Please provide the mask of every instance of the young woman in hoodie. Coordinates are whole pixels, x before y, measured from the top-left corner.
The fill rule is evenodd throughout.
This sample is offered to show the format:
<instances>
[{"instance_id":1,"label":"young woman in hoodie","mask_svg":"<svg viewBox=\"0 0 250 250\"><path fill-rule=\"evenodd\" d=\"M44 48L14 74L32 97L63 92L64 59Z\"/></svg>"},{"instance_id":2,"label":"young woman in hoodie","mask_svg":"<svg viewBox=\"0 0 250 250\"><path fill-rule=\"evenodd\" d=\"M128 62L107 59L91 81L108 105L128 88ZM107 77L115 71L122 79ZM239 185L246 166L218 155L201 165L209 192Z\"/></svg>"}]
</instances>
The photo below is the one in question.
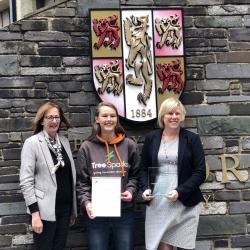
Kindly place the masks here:
<instances>
[{"instance_id":1,"label":"young woman in hoodie","mask_svg":"<svg viewBox=\"0 0 250 250\"><path fill-rule=\"evenodd\" d=\"M118 112L115 106L109 103L102 102L98 106L96 110L91 136L87 140L83 142L79 150L77 158L77 195L80 206L83 210L84 216L84 224L87 229L87 236L88 246L90 250L106 250L110 249L110 240L116 250L130 250L134 249L133 245L134 223L133 198L136 196L138 188L138 174L139 176L138 161L139 155L136 143L132 140L125 136L125 133L118 120ZM104 176L117 176L121 177L121 217L96 217L93 212L91 200L92 177L101 177ZM113 164L114 168L109 166Z\"/></svg>"}]
</instances>

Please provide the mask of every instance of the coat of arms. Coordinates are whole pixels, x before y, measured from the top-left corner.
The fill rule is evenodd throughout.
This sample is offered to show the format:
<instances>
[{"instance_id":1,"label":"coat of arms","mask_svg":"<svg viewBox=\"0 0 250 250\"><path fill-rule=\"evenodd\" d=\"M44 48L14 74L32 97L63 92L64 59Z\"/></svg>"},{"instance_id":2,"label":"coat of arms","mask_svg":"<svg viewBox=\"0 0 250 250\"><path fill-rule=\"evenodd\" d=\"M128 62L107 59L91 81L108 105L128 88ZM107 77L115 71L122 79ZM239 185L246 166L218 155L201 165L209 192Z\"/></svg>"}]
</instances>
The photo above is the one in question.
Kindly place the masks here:
<instances>
[{"instance_id":1,"label":"coat of arms","mask_svg":"<svg viewBox=\"0 0 250 250\"><path fill-rule=\"evenodd\" d=\"M178 98L182 92L185 84L185 70L184 57L183 34L183 17L181 9L138 9L130 10L110 9L108 10L90 10L91 28L92 66L92 72L95 88L102 101L107 101L113 103L117 108L120 116L130 120L142 122L152 120L157 118L157 112L161 102L169 96L175 96Z\"/></svg>"}]
</instances>

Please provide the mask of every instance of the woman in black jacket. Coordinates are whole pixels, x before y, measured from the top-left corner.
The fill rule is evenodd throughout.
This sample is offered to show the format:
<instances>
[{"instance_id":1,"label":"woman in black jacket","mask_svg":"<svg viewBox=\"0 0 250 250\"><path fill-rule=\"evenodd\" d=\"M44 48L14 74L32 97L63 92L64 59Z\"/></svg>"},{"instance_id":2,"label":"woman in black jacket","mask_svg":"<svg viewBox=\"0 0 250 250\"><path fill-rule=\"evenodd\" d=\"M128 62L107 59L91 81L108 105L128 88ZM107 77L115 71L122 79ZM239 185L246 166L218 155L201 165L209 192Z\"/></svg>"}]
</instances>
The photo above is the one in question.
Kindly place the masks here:
<instances>
[{"instance_id":1,"label":"woman in black jacket","mask_svg":"<svg viewBox=\"0 0 250 250\"><path fill-rule=\"evenodd\" d=\"M150 206L147 206L145 227L146 249L151 250L155 249L162 250L172 250L174 246L180 249L194 249L200 210L199 203L203 198L199 186L205 181L205 157L200 139L198 135L185 129L180 126L185 117L185 108L179 100L171 97L165 100L162 104L159 111L158 120L160 129L152 132L146 136L142 151L142 155L140 165L142 173L142 184L143 192L142 196L144 200L150 202Z\"/></svg>"}]
</instances>

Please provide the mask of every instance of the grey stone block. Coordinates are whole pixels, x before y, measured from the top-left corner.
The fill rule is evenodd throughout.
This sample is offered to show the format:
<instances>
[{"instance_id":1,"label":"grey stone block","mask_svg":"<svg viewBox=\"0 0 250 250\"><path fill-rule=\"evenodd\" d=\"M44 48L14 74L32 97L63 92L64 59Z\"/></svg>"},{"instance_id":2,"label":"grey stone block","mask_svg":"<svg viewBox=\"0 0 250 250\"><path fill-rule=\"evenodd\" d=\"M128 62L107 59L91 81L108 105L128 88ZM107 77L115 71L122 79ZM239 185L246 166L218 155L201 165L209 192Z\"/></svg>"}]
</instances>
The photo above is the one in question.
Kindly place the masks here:
<instances>
[{"instance_id":1,"label":"grey stone block","mask_svg":"<svg viewBox=\"0 0 250 250\"><path fill-rule=\"evenodd\" d=\"M17 202L24 201L23 195L20 193L18 194L6 194L0 195L0 203L6 203ZM6 186L8 187L4 187L4 185L0 184L1 185L2 185L0 190L3 191L8 191L6 192L17 190L19 189L19 185L16 185L16 183L8 183ZM17 223L17 222L18 221L14 222Z\"/></svg>"},{"instance_id":2,"label":"grey stone block","mask_svg":"<svg viewBox=\"0 0 250 250\"><path fill-rule=\"evenodd\" d=\"M171 6L176 5L174 6L178 5L180 6L185 5L185 2L187 1L183 0L178 0L174 2L170 0L155 0L154 3L155 1L155 5L162 6ZM143 0L145 1L138 1L138 3L140 3L144 5L151 4L152 4L152 1L148 0L147 1ZM131 3L134 1L131 1L133 0L129 1ZM124 1L125 3L127 2L125 1ZM136 2L135 0L134 2Z\"/></svg>"},{"instance_id":3,"label":"grey stone block","mask_svg":"<svg viewBox=\"0 0 250 250\"><path fill-rule=\"evenodd\" d=\"M89 66L90 64L90 58L88 57L64 57L63 60L63 64L66 66Z\"/></svg>"},{"instance_id":4,"label":"grey stone block","mask_svg":"<svg viewBox=\"0 0 250 250\"><path fill-rule=\"evenodd\" d=\"M75 10L75 8L56 8L55 11L55 16L58 17L74 17L76 13Z\"/></svg>"},{"instance_id":5,"label":"grey stone block","mask_svg":"<svg viewBox=\"0 0 250 250\"><path fill-rule=\"evenodd\" d=\"M69 92L76 92L81 91L82 87L82 83L80 82L71 81L67 82L50 82L48 85L48 90L52 92L56 91Z\"/></svg>"},{"instance_id":6,"label":"grey stone block","mask_svg":"<svg viewBox=\"0 0 250 250\"><path fill-rule=\"evenodd\" d=\"M204 79L204 69L202 68L198 68L198 67L196 68L186 68L186 75L187 79L196 80Z\"/></svg>"},{"instance_id":7,"label":"grey stone block","mask_svg":"<svg viewBox=\"0 0 250 250\"><path fill-rule=\"evenodd\" d=\"M80 92L78 93L74 93L70 94L69 104L74 106L74 105L78 106L83 105L94 105L98 103L97 95L93 93L86 93Z\"/></svg>"},{"instance_id":8,"label":"grey stone block","mask_svg":"<svg viewBox=\"0 0 250 250\"><path fill-rule=\"evenodd\" d=\"M214 136L206 137L202 136L204 137L201 137L201 139L203 146L204 149L214 149L223 148L224 144L223 142L223 138L218 136Z\"/></svg>"},{"instance_id":9,"label":"grey stone block","mask_svg":"<svg viewBox=\"0 0 250 250\"><path fill-rule=\"evenodd\" d=\"M22 77L16 76L18 77L1 77L1 88L32 88L34 83L34 78L32 77ZM17 103L17 102L18 101L14 102Z\"/></svg>"},{"instance_id":10,"label":"grey stone block","mask_svg":"<svg viewBox=\"0 0 250 250\"><path fill-rule=\"evenodd\" d=\"M213 117L211 120L211 117L204 117L198 118L198 122L199 132L203 135L248 135L250 132L250 128L249 124L250 120L250 117L236 117L230 116L232 117Z\"/></svg>"},{"instance_id":11,"label":"grey stone block","mask_svg":"<svg viewBox=\"0 0 250 250\"><path fill-rule=\"evenodd\" d=\"M203 102L204 98L204 94L201 92L184 92L181 97L180 99L183 103L184 104L186 105L191 104L201 104Z\"/></svg>"},{"instance_id":12,"label":"grey stone block","mask_svg":"<svg viewBox=\"0 0 250 250\"><path fill-rule=\"evenodd\" d=\"M38 53L41 55L50 56L76 56L85 55L89 55L89 48L87 47L78 47L80 48L74 47L65 47L67 48L59 47L42 47L38 49Z\"/></svg>"},{"instance_id":13,"label":"grey stone block","mask_svg":"<svg viewBox=\"0 0 250 250\"><path fill-rule=\"evenodd\" d=\"M211 80L197 81L196 84L197 90L203 90L212 91L214 92L216 90L228 90L229 88L229 81L225 80L221 80L217 79L219 80Z\"/></svg>"},{"instance_id":14,"label":"grey stone block","mask_svg":"<svg viewBox=\"0 0 250 250\"><path fill-rule=\"evenodd\" d=\"M186 63L189 64L196 64L211 63L215 62L215 57L212 55L193 55L195 56L190 56L186 57Z\"/></svg>"},{"instance_id":15,"label":"grey stone block","mask_svg":"<svg viewBox=\"0 0 250 250\"><path fill-rule=\"evenodd\" d=\"M0 206L0 214L1 216L6 215L12 215L25 214L26 212L26 207L24 203L25 202L17 202L13 203L1 203Z\"/></svg>"},{"instance_id":16,"label":"grey stone block","mask_svg":"<svg viewBox=\"0 0 250 250\"><path fill-rule=\"evenodd\" d=\"M0 55L0 76L2 75L6 75L6 76L10 75L14 75L18 74L18 67L17 60L18 60L17 56L9 55Z\"/></svg>"},{"instance_id":17,"label":"grey stone block","mask_svg":"<svg viewBox=\"0 0 250 250\"><path fill-rule=\"evenodd\" d=\"M249 215L250 211L250 202L244 201L240 201L242 202L230 202L229 205L229 213L232 214L239 214L248 213Z\"/></svg>"},{"instance_id":18,"label":"grey stone block","mask_svg":"<svg viewBox=\"0 0 250 250\"><path fill-rule=\"evenodd\" d=\"M10 225L0 225L0 234L23 234L27 232L26 227L26 225L24 224L14 224Z\"/></svg>"},{"instance_id":19,"label":"grey stone block","mask_svg":"<svg viewBox=\"0 0 250 250\"><path fill-rule=\"evenodd\" d=\"M21 42L19 41L3 41L5 42L0 42L0 54L17 54L19 47L19 46Z\"/></svg>"},{"instance_id":20,"label":"grey stone block","mask_svg":"<svg viewBox=\"0 0 250 250\"><path fill-rule=\"evenodd\" d=\"M37 43L29 42L22 42L19 46L19 53L23 55L32 55L36 54L37 47L38 47Z\"/></svg>"},{"instance_id":21,"label":"grey stone block","mask_svg":"<svg viewBox=\"0 0 250 250\"><path fill-rule=\"evenodd\" d=\"M8 134L0 134L0 143L5 143L9 141L8 136Z\"/></svg>"},{"instance_id":22,"label":"grey stone block","mask_svg":"<svg viewBox=\"0 0 250 250\"><path fill-rule=\"evenodd\" d=\"M1 219L1 225L11 224L20 223L29 223L30 219L30 216L28 215L15 215L11 216L3 216Z\"/></svg>"},{"instance_id":23,"label":"grey stone block","mask_svg":"<svg viewBox=\"0 0 250 250\"><path fill-rule=\"evenodd\" d=\"M231 63L248 63L250 62L249 58L250 56L250 52L245 52L247 51L242 52L236 51L238 52L221 53L216 53L216 58L218 63L222 63L226 62Z\"/></svg>"},{"instance_id":24,"label":"grey stone block","mask_svg":"<svg viewBox=\"0 0 250 250\"><path fill-rule=\"evenodd\" d=\"M246 223L246 219L244 215L231 215L233 216L228 215L224 215L220 216L214 215L213 216L209 215L207 216L201 216L200 219L198 230L198 235L201 236L212 236L227 235L245 233Z\"/></svg>"},{"instance_id":25,"label":"grey stone block","mask_svg":"<svg viewBox=\"0 0 250 250\"><path fill-rule=\"evenodd\" d=\"M59 67L31 67L33 68L27 67L22 67L21 70L21 75L33 75L33 76L37 75L37 73L38 71L40 75L60 75L65 74L63 75L76 74L89 74L90 72L90 68L88 67L65 67L67 68Z\"/></svg>"},{"instance_id":26,"label":"grey stone block","mask_svg":"<svg viewBox=\"0 0 250 250\"><path fill-rule=\"evenodd\" d=\"M37 67L52 66L56 67L61 65L61 58L57 56L22 56L21 59L20 65L23 66L29 66L33 67L33 66Z\"/></svg>"},{"instance_id":27,"label":"grey stone block","mask_svg":"<svg viewBox=\"0 0 250 250\"><path fill-rule=\"evenodd\" d=\"M210 0L209 2L202 0L187 0L188 4L191 5L212 5L223 4L224 1L222 0Z\"/></svg>"},{"instance_id":28,"label":"grey stone block","mask_svg":"<svg viewBox=\"0 0 250 250\"><path fill-rule=\"evenodd\" d=\"M189 117L197 116L201 116L218 115L226 115L230 114L228 105L224 104L216 104L214 105L187 105L185 106L187 113L187 114Z\"/></svg>"},{"instance_id":29,"label":"grey stone block","mask_svg":"<svg viewBox=\"0 0 250 250\"><path fill-rule=\"evenodd\" d=\"M88 113L70 113L69 117L72 122L73 123L75 127L84 127L92 125L90 123L90 118Z\"/></svg>"},{"instance_id":30,"label":"grey stone block","mask_svg":"<svg viewBox=\"0 0 250 250\"><path fill-rule=\"evenodd\" d=\"M208 16L204 17L196 17L194 21L195 25L195 26L199 27L210 28L208 27L220 28L224 27L225 28L236 27L240 27L241 25L241 17L239 16L233 16L229 17L225 16L217 16L209 17L211 16Z\"/></svg>"},{"instance_id":31,"label":"grey stone block","mask_svg":"<svg viewBox=\"0 0 250 250\"><path fill-rule=\"evenodd\" d=\"M201 240L203 241L197 241L196 244L195 250L213 250L213 242L211 241L205 240Z\"/></svg>"},{"instance_id":32,"label":"grey stone block","mask_svg":"<svg viewBox=\"0 0 250 250\"><path fill-rule=\"evenodd\" d=\"M232 237L231 242L232 242L231 246L234 248L239 247L250 247L250 236L239 236L237 237Z\"/></svg>"},{"instance_id":33,"label":"grey stone block","mask_svg":"<svg viewBox=\"0 0 250 250\"><path fill-rule=\"evenodd\" d=\"M0 245L1 247L6 246L11 246L12 238L11 236L4 236L0 235Z\"/></svg>"},{"instance_id":34,"label":"grey stone block","mask_svg":"<svg viewBox=\"0 0 250 250\"><path fill-rule=\"evenodd\" d=\"M26 131L31 130L32 124L32 120L29 118L21 119L23 118L18 118L16 119L1 119L0 122L0 131L3 132L22 131Z\"/></svg>"},{"instance_id":35,"label":"grey stone block","mask_svg":"<svg viewBox=\"0 0 250 250\"><path fill-rule=\"evenodd\" d=\"M242 149L245 150L250 150L250 137L245 137L244 139L243 137L242 144Z\"/></svg>"},{"instance_id":36,"label":"grey stone block","mask_svg":"<svg viewBox=\"0 0 250 250\"><path fill-rule=\"evenodd\" d=\"M227 64L207 64L206 67L206 77L209 78L224 78L228 79L243 78L250 78L250 64L242 63L237 64L235 63L229 63Z\"/></svg>"},{"instance_id":37,"label":"grey stone block","mask_svg":"<svg viewBox=\"0 0 250 250\"><path fill-rule=\"evenodd\" d=\"M8 183L0 184L0 191L5 191L18 190L20 189L19 182L15 182L17 183Z\"/></svg>"},{"instance_id":38,"label":"grey stone block","mask_svg":"<svg viewBox=\"0 0 250 250\"><path fill-rule=\"evenodd\" d=\"M61 32L49 31L27 31L24 35L24 39L30 41L66 41L69 39L69 35L65 33Z\"/></svg>"},{"instance_id":39,"label":"grey stone block","mask_svg":"<svg viewBox=\"0 0 250 250\"><path fill-rule=\"evenodd\" d=\"M0 97L5 98L45 98L46 96L46 90L39 90L33 89L35 90L29 89L23 89L9 90L5 89L0 92Z\"/></svg>"},{"instance_id":40,"label":"grey stone block","mask_svg":"<svg viewBox=\"0 0 250 250\"><path fill-rule=\"evenodd\" d=\"M232 5L226 6L220 5L222 6L209 6L208 9L208 14L212 16L217 15L231 15L229 16L238 15L244 15L249 13L249 6L247 5Z\"/></svg>"},{"instance_id":41,"label":"grey stone block","mask_svg":"<svg viewBox=\"0 0 250 250\"><path fill-rule=\"evenodd\" d=\"M219 103L236 102L241 102L245 101L246 102L250 101L250 96L208 96L207 98L207 102L210 103ZM234 115L240 115L242 111L244 116L244 110L243 110L241 111L237 114L234 113ZM233 116L233 113L229 113L232 114ZM231 105L230 106L231 108ZM246 113L246 110L245 111Z\"/></svg>"},{"instance_id":42,"label":"grey stone block","mask_svg":"<svg viewBox=\"0 0 250 250\"><path fill-rule=\"evenodd\" d=\"M215 201L240 201L241 197L241 195L240 191L236 190L238 191L222 191L218 190L220 191L215 191L214 196Z\"/></svg>"},{"instance_id":43,"label":"grey stone block","mask_svg":"<svg viewBox=\"0 0 250 250\"><path fill-rule=\"evenodd\" d=\"M210 38L208 39L215 38L226 38L227 36L227 34L226 29L218 28L215 29L211 28L197 28L195 29L186 29L185 32L185 37L191 37Z\"/></svg>"},{"instance_id":44,"label":"grey stone block","mask_svg":"<svg viewBox=\"0 0 250 250\"><path fill-rule=\"evenodd\" d=\"M48 21L46 20L23 20L21 23L21 29L27 31L40 31L47 30L48 28Z\"/></svg>"},{"instance_id":45,"label":"grey stone block","mask_svg":"<svg viewBox=\"0 0 250 250\"><path fill-rule=\"evenodd\" d=\"M236 42L240 42L244 41L249 42L250 29L248 28L234 28L229 30L230 40Z\"/></svg>"},{"instance_id":46,"label":"grey stone block","mask_svg":"<svg viewBox=\"0 0 250 250\"><path fill-rule=\"evenodd\" d=\"M0 41L3 40L1 41L11 40L9 41L17 40L21 40L22 38L22 37L21 33L17 32L10 32L0 31Z\"/></svg>"}]
</instances>

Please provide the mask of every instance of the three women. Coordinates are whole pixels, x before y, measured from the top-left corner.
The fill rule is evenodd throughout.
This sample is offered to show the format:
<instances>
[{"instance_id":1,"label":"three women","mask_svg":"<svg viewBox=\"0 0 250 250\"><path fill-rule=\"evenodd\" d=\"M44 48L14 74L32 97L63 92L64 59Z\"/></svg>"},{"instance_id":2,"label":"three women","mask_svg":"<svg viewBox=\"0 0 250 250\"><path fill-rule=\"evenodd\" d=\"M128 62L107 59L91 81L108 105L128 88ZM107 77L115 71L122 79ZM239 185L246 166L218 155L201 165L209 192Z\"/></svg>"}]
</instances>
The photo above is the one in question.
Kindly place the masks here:
<instances>
[{"instance_id":1,"label":"three women","mask_svg":"<svg viewBox=\"0 0 250 250\"><path fill-rule=\"evenodd\" d=\"M145 228L146 236L146 249L171 250L175 246L181 249L194 249L199 216L199 202L203 199L199 187L205 179L205 159L200 139L198 135L184 129L180 125L185 117L185 109L178 99L170 98L162 103L158 117L158 122L161 129L152 132L146 136L142 152L140 165L141 171L141 180L143 191L143 199L151 204L147 207ZM119 122L117 110L114 105L107 103L100 103L96 110L92 134L81 146L78 153L77 162L77 194L80 206L84 213L84 222L87 229L88 245L90 250L108 250L111 236L115 249L124 250L133 250L133 231L134 223L133 200L137 193L139 172L138 163L138 150L136 144L130 139L126 137L124 131ZM43 249L63 249L66 237L69 218L71 214L76 215L73 188L75 182L74 171L74 165L68 142L64 137L59 137L57 133L62 121L69 128L69 124L62 111L57 105L48 102L38 110L35 120L35 126L34 135L25 142L22 153L22 163L20 176L22 188L27 206L32 214L32 225L36 245ZM100 176L121 176L121 217L96 217L92 208L92 177ZM67 215L62 219L63 231L59 234L53 225L57 225L61 214ZM67 184L65 188L61 182L65 179ZM108 167L114 163L116 169ZM95 168L98 164L102 168ZM66 197L61 195L65 191ZM61 244L59 248L54 244Z\"/></svg>"}]
</instances>

